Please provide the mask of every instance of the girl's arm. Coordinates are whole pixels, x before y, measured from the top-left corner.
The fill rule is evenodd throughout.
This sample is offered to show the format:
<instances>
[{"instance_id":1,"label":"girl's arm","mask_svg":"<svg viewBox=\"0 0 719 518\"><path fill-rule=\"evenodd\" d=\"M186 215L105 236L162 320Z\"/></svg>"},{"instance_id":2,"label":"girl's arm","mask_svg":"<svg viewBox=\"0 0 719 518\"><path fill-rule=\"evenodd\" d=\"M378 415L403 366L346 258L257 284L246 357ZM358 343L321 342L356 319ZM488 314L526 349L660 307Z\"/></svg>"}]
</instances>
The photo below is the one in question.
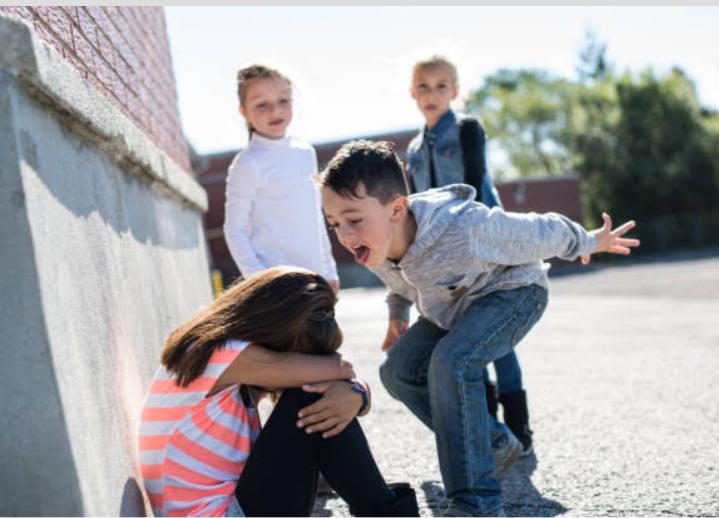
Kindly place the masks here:
<instances>
[{"instance_id":1,"label":"girl's arm","mask_svg":"<svg viewBox=\"0 0 719 518\"><path fill-rule=\"evenodd\" d=\"M338 283L339 279L335 261L333 257L331 245L328 234L327 226L322 209L321 199L319 201L319 190L316 194L317 199L317 225L319 226L321 235L320 242L320 255L323 268L323 276L331 283L335 282ZM312 170L317 174L318 167L316 152L312 147L311 157L312 155Z\"/></svg>"},{"instance_id":2,"label":"girl's arm","mask_svg":"<svg viewBox=\"0 0 719 518\"><path fill-rule=\"evenodd\" d=\"M318 213L318 224L320 227L321 236L320 243L320 253L325 277L329 282L338 281L339 278L335 261L332 254L331 246L324 217L320 209Z\"/></svg>"},{"instance_id":3,"label":"girl's arm","mask_svg":"<svg viewBox=\"0 0 719 518\"><path fill-rule=\"evenodd\" d=\"M249 164L241 163L237 158L230 168L227 178L224 231L226 243L234 260L242 275L246 277L267 267L259 260L251 244L250 239L252 228L253 207L256 202L257 190L254 179L254 173Z\"/></svg>"},{"instance_id":4,"label":"girl's arm","mask_svg":"<svg viewBox=\"0 0 719 518\"><path fill-rule=\"evenodd\" d=\"M255 344L249 344L235 359L218 380L217 385L236 384L254 385L272 389L296 387L318 382L348 379L355 377L355 373L351 364L341 358L340 354L326 355L314 355L284 352L277 352Z\"/></svg>"}]
</instances>

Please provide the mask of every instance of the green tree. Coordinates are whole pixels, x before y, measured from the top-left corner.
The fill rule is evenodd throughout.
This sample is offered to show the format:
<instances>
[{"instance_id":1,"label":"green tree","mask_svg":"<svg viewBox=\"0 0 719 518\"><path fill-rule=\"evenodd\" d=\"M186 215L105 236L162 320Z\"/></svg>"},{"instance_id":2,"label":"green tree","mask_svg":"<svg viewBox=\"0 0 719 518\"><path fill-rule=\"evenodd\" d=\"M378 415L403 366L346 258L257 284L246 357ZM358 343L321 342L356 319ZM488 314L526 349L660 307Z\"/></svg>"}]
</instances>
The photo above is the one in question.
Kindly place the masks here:
<instances>
[{"instance_id":1,"label":"green tree","mask_svg":"<svg viewBox=\"0 0 719 518\"><path fill-rule=\"evenodd\" d=\"M579 103L582 112L588 113L605 99L604 108L584 118L586 124L576 126L569 131L565 143L575 154L575 169L586 183L587 207L593 214L611 208L618 215L648 220L659 215L713 211L719 191L719 134L713 127L712 120L702 110L692 83L680 69L675 69L665 77L659 79L649 69L637 77L627 74L613 82L615 95L602 94L597 87L584 92ZM604 84L606 90L612 84Z\"/></svg>"},{"instance_id":2,"label":"green tree","mask_svg":"<svg viewBox=\"0 0 719 518\"><path fill-rule=\"evenodd\" d=\"M541 176L569 173L578 174L581 180L583 206L593 225L602 211L609 211L618 219L635 218L649 236L644 251L673 245L719 243L719 209L715 206L719 195L719 117L716 112L701 106L693 83L679 67L659 76L649 69L637 74L626 72L617 77L606 57L606 47L590 35L579 56L578 77L575 81L555 77L542 70L500 70L487 78L482 86L470 96L467 106L482 118L489 138L508 156L508 169L522 176Z\"/></svg>"},{"instance_id":3,"label":"green tree","mask_svg":"<svg viewBox=\"0 0 719 518\"><path fill-rule=\"evenodd\" d=\"M605 79L611 72L611 67L606 57L607 47L606 43L600 41L595 33L588 30L585 34L585 40L583 45L579 52L578 58L579 60L576 69L580 82L595 81Z\"/></svg>"},{"instance_id":4,"label":"green tree","mask_svg":"<svg viewBox=\"0 0 719 518\"><path fill-rule=\"evenodd\" d=\"M471 95L467 105L469 110L477 113L482 120L489 137L496 140L508 157L509 166L493 173L500 175L511 173L523 176L544 176L564 173L571 164L571 152L565 148L560 137L566 126L567 103L571 98L570 92L574 85L563 79L556 78L541 70L511 70L503 69L486 78L482 87Z\"/></svg>"}]
</instances>

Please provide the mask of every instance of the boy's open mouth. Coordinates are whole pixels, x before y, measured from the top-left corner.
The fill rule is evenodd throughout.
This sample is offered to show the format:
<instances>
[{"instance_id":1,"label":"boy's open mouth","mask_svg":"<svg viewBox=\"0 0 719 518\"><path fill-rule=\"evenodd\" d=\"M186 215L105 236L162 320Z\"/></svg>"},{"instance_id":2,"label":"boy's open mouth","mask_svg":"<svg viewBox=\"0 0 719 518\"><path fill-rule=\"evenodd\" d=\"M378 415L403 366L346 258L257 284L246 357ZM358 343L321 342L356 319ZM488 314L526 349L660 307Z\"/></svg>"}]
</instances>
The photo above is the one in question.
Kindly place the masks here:
<instances>
[{"instance_id":1,"label":"boy's open mouth","mask_svg":"<svg viewBox=\"0 0 719 518\"><path fill-rule=\"evenodd\" d=\"M364 244L352 249L355 259L355 261L361 264L365 264L369 257L369 250Z\"/></svg>"}]
</instances>

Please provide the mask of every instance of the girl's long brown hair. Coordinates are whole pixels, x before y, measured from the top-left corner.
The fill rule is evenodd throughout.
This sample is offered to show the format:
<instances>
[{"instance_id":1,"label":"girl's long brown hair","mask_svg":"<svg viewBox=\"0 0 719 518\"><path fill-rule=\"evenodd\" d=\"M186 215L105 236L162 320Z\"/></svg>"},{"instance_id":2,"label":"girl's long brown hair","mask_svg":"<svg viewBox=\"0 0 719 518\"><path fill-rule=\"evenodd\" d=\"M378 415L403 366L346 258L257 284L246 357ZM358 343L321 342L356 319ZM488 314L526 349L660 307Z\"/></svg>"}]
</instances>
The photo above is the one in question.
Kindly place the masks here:
<instances>
[{"instance_id":1,"label":"girl's long brown hair","mask_svg":"<svg viewBox=\"0 0 719 518\"><path fill-rule=\"evenodd\" d=\"M214 350L223 346L228 339L239 339L260 345L276 351L289 351L313 354L331 354L338 349L342 341L342 335L334 316L335 294L326 280L317 274L303 269L287 267L275 267L256 274L233 285L213 301L210 306L172 332L165 344L161 360L163 365L176 376L178 385L186 386L203 373Z\"/></svg>"}]
</instances>

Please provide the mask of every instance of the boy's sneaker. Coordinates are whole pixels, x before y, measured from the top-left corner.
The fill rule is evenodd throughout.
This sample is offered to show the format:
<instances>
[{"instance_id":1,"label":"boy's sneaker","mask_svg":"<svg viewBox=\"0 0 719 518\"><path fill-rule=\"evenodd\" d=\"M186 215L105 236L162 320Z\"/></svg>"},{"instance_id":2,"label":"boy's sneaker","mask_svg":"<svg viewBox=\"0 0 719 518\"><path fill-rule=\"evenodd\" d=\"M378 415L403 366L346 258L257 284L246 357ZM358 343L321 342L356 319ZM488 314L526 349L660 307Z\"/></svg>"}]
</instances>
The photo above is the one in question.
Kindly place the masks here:
<instances>
[{"instance_id":1,"label":"boy's sneaker","mask_svg":"<svg viewBox=\"0 0 719 518\"><path fill-rule=\"evenodd\" d=\"M507 440L505 443L493 448L492 454L495 467L494 472L494 476L498 478L504 475L505 472L522 456L524 449L522 444L513 434L508 432L506 436Z\"/></svg>"}]
</instances>

